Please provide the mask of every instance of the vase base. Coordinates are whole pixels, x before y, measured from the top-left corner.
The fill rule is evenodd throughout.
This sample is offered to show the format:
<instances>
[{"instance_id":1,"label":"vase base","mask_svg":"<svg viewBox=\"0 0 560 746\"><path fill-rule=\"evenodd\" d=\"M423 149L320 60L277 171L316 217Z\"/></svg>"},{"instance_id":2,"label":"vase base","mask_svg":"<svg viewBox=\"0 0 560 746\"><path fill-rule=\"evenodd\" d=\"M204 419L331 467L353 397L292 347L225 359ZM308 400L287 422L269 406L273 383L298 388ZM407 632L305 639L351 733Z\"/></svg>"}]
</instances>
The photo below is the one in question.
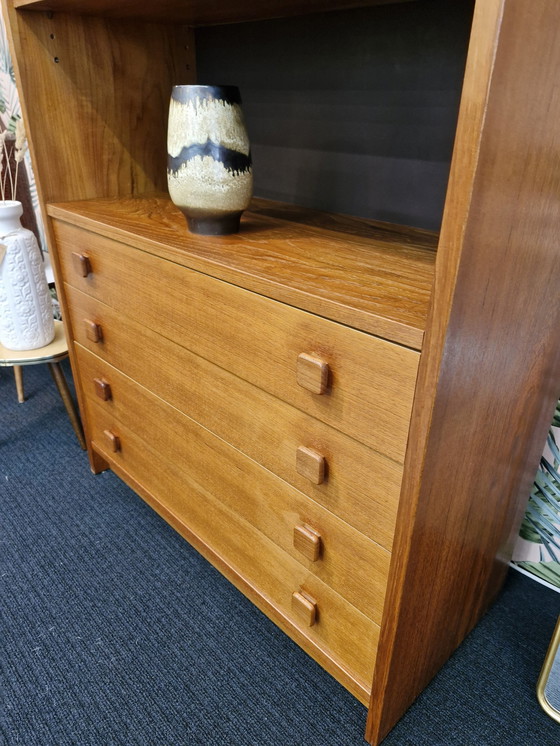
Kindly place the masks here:
<instances>
[{"instance_id":1,"label":"vase base","mask_svg":"<svg viewBox=\"0 0 560 746\"><path fill-rule=\"evenodd\" d=\"M185 214L189 231L192 233L202 235L213 235L215 236L239 233L241 212L232 213L221 216L205 216L195 217Z\"/></svg>"}]
</instances>

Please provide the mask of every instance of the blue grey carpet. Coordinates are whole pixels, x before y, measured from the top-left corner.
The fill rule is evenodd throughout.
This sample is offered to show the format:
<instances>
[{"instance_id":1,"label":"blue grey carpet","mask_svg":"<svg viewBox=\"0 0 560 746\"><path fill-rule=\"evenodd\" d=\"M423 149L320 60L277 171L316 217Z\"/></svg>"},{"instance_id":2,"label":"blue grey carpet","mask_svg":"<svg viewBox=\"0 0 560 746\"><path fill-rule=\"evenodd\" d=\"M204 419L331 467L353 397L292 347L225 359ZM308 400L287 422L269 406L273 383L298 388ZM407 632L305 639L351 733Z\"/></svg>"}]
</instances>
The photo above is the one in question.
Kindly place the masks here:
<instances>
[{"instance_id":1,"label":"blue grey carpet","mask_svg":"<svg viewBox=\"0 0 560 746\"><path fill-rule=\"evenodd\" d=\"M366 710L259 612L111 472L92 477L45 366L24 369L28 401L17 405L11 370L0 369L0 471L1 687L0 742L9 746L263 746L350 746L362 743ZM560 727L540 711L534 692L539 671L560 607L560 596L513 572L500 600L387 738L385 746L559 746Z\"/></svg>"}]
</instances>

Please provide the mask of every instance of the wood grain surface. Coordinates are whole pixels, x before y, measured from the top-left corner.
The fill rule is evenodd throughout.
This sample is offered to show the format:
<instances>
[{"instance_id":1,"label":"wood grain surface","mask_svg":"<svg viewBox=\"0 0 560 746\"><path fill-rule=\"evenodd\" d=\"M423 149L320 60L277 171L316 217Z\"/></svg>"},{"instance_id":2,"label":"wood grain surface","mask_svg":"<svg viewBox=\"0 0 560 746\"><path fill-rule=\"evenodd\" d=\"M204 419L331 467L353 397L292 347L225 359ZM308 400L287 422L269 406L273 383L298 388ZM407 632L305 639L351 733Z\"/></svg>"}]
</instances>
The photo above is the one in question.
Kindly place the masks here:
<instances>
[{"instance_id":1,"label":"wood grain surface","mask_svg":"<svg viewBox=\"0 0 560 746\"><path fill-rule=\"evenodd\" d=\"M54 227L64 280L158 333L349 435L397 461L402 460L406 444L419 355L414 351L277 302L71 225L56 220ZM329 365L330 385L328 394L314 395L300 386L296 379L297 358L303 352L320 357ZM71 254L77 245L88 255L93 272L85 279L74 272Z\"/></svg>"},{"instance_id":2,"label":"wood grain surface","mask_svg":"<svg viewBox=\"0 0 560 746\"><path fill-rule=\"evenodd\" d=\"M268 296L417 349L421 348L433 278L436 235L426 231L300 209L264 200L254 200L255 210L243 214L240 234L217 237L197 236L188 232L182 215L167 198L133 198L50 205L48 209L50 215L81 227Z\"/></svg>"},{"instance_id":3,"label":"wood grain surface","mask_svg":"<svg viewBox=\"0 0 560 746\"><path fill-rule=\"evenodd\" d=\"M260 596L260 608L276 620L279 614L286 618L285 628L291 635L297 628L299 640L310 654L323 653L322 661L333 675L341 678L363 700L365 691L369 690L379 630L378 626L339 595L320 579L250 524L207 487L202 487L165 451L165 442L159 440L156 434L149 444L92 399L88 399L87 407L92 426L94 448L113 465L121 468L116 472L125 477L129 475L151 494L155 500L175 517L176 523L182 526L188 539L193 535L199 539L195 544L211 562L217 556L252 587L254 595ZM291 612L292 592L304 592L316 600L318 610L316 623L310 628ZM120 438L121 450L115 454L104 434L107 429Z\"/></svg>"},{"instance_id":4,"label":"wood grain surface","mask_svg":"<svg viewBox=\"0 0 560 746\"><path fill-rule=\"evenodd\" d=\"M410 1L412 0L269 0L265 3L254 0L238 0L234 2L224 2L224 0L192 0L187 3L182 0L160 0L156 3L139 3L135 0L47 0L15 0L14 4L16 8L40 11L70 12L121 18L126 17L169 20L195 25L208 25L297 15L315 12Z\"/></svg>"},{"instance_id":5,"label":"wood grain surface","mask_svg":"<svg viewBox=\"0 0 560 746\"><path fill-rule=\"evenodd\" d=\"M157 391L160 397L210 430L387 549L392 545L402 473L402 466L251 384L127 318L124 323L120 313L76 290L67 288L70 311L67 321L79 343L152 391ZM322 452L328 461L327 477L319 486L297 472L296 453L300 445ZM95 344L88 339L81 321L85 315L100 320L106 331L103 344Z\"/></svg>"},{"instance_id":6,"label":"wood grain surface","mask_svg":"<svg viewBox=\"0 0 560 746\"><path fill-rule=\"evenodd\" d=\"M420 370L393 555L393 564L368 723L368 740L378 743L486 610L502 583L560 389L558 277L560 273L558 242L560 171L556 156L560 149L558 77L560 69L560 48L557 42L560 8L556 0L495 0L477 3L450 185L438 254L434 300Z\"/></svg>"}]
</instances>

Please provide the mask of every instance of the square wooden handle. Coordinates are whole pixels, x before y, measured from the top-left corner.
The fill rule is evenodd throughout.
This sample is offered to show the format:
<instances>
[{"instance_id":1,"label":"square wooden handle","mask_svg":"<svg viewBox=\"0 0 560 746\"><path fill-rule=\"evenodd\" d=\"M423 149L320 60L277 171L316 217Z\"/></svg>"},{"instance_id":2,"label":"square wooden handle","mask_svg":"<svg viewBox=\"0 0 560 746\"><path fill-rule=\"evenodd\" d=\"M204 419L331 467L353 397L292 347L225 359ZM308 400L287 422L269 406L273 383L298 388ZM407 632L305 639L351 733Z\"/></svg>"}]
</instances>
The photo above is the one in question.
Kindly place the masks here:
<instances>
[{"instance_id":1,"label":"square wooden handle","mask_svg":"<svg viewBox=\"0 0 560 746\"><path fill-rule=\"evenodd\" d=\"M317 561L321 557L322 543L321 534L307 524L298 525L294 528L293 541L294 548L309 560L313 562Z\"/></svg>"},{"instance_id":2,"label":"square wooden handle","mask_svg":"<svg viewBox=\"0 0 560 746\"><path fill-rule=\"evenodd\" d=\"M103 379L99 378L95 378L94 381L95 393L100 399L104 401L108 401L112 399L112 394L111 387L109 383Z\"/></svg>"},{"instance_id":3,"label":"square wooden handle","mask_svg":"<svg viewBox=\"0 0 560 746\"><path fill-rule=\"evenodd\" d=\"M324 394L327 392L329 383L329 365L323 360L316 356L305 353L301 353L298 357L297 362L297 381L300 386L315 394Z\"/></svg>"},{"instance_id":4,"label":"square wooden handle","mask_svg":"<svg viewBox=\"0 0 560 746\"><path fill-rule=\"evenodd\" d=\"M100 343L103 339L103 334L101 325L89 319L84 319L84 323L86 336L89 340L95 343Z\"/></svg>"},{"instance_id":5,"label":"square wooden handle","mask_svg":"<svg viewBox=\"0 0 560 746\"><path fill-rule=\"evenodd\" d=\"M292 593L292 610L301 622L306 626L313 626L317 620L317 604L315 600L303 591L302 591Z\"/></svg>"},{"instance_id":6,"label":"square wooden handle","mask_svg":"<svg viewBox=\"0 0 560 746\"><path fill-rule=\"evenodd\" d=\"M105 430L103 433L109 444L111 451L115 453L121 451L121 442L119 436L109 430Z\"/></svg>"},{"instance_id":7,"label":"square wooden handle","mask_svg":"<svg viewBox=\"0 0 560 746\"><path fill-rule=\"evenodd\" d=\"M318 485L324 482L326 471L326 459L322 454L312 449L303 446L299 446L296 453L296 471L314 484Z\"/></svg>"},{"instance_id":8,"label":"square wooden handle","mask_svg":"<svg viewBox=\"0 0 560 746\"><path fill-rule=\"evenodd\" d=\"M88 256L84 254L73 252L72 255L72 260L74 268L77 275L86 278L92 271L91 264Z\"/></svg>"}]
</instances>

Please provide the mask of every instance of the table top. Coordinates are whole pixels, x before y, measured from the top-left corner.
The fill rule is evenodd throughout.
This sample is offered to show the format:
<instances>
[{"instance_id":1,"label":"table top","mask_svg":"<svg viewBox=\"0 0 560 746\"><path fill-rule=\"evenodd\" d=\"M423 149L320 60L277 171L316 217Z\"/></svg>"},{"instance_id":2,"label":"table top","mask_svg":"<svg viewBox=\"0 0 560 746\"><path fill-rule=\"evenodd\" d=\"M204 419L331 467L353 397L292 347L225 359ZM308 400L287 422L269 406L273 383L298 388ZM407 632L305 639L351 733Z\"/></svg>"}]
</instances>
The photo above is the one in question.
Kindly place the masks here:
<instances>
[{"instance_id":1,"label":"table top","mask_svg":"<svg viewBox=\"0 0 560 746\"><path fill-rule=\"evenodd\" d=\"M9 350L0 344L0 367L19 365L23 365L38 364L52 362L57 362L65 358L68 354L68 347L64 331L63 323L55 319L55 335L53 341L42 347L31 350Z\"/></svg>"}]
</instances>

